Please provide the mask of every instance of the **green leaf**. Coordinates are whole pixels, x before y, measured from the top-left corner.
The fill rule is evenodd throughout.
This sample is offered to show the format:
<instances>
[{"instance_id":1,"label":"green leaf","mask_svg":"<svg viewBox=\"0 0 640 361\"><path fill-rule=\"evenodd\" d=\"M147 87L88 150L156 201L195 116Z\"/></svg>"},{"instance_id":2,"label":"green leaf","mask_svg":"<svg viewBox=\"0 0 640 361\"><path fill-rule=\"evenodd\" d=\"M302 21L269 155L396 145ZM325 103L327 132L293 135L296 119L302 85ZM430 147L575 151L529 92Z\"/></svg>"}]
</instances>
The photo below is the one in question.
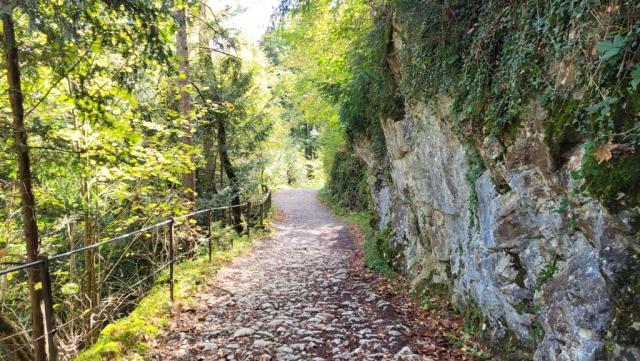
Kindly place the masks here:
<instances>
[{"instance_id":1,"label":"green leaf","mask_svg":"<svg viewBox=\"0 0 640 361\"><path fill-rule=\"evenodd\" d=\"M601 60L608 60L614 57L619 54L623 47L627 44L628 40L622 36L618 35L619 36L614 37L613 41L606 40L601 42L596 45L596 49L598 53Z\"/></svg>"},{"instance_id":2,"label":"green leaf","mask_svg":"<svg viewBox=\"0 0 640 361\"><path fill-rule=\"evenodd\" d=\"M577 170L574 170L570 172L570 174L572 179L575 180L583 179L584 177L581 171Z\"/></svg>"},{"instance_id":3,"label":"green leaf","mask_svg":"<svg viewBox=\"0 0 640 361\"><path fill-rule=\"evenodd\" d=\"M66 296L72 295L78 293L80 290L80 286L75 283L71 282L66 284L61 287L61 293Z\"/></svg>"},{"instance_id":4,"label":"green leaf","mask_svg":"<svg viewBox=\"0 0 640 361\"><path fill-rule=\"evenodd\" d=\"M620 48L624 47L627 43L628 42L627 38L618 35L614 37L614 42L613 42L616 47Z\"/></svg>"},{"instance_id":5,"label":"green leaf","mask_svg":"<svg viewBox=\"0 0 640 361\"><path fill-rule=\"evenodd\" d=\"M606 106L606 102L605 101L601 101L588 107L586 110L589 114L593 114L597 112L601 109Z\"/></svg>"},{"instance_id":6,"label":"green leaf","mask_svg":"<svg viewBox=\"0 0 640 361\"><path fill-rule=\"evenodd\" d=\"M637 87L640 83L640 64L636 64L633 69L631 73L632 80L631 81L631 87L634 91L637 90Z\"/></svg>"}]
</instances>

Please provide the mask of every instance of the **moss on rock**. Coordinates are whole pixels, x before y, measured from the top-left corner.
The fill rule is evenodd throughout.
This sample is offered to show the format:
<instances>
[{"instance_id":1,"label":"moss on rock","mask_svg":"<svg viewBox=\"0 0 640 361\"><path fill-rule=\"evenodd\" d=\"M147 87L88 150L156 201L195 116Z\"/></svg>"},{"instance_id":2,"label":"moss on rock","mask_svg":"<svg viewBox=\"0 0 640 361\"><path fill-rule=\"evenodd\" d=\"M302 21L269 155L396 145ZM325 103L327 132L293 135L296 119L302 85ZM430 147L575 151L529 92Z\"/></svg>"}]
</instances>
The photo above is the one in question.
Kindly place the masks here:
<instances>
[{"instance_id":1,"label":"moss on rock","mask_svg":"<svg viewBox=\"0 0 640 361\"><path fill-rule=\"evenodd\" d=\"M600 161L596 158L595 153L597 148L594 143L589 143L586 147L586 154L582 166L582 171L585 181L584 188L601 200L606 206L615 210L621 207L627 208L640 206L640 154L630 153L624 154L616 154L608 161Z\"/></svg>"},{"instance_id":2,"label":"moss on rock","mask_svg":"<svg viewBox=\"0 0 640 361\"><path fill-rule=\"evenodd\" d=\"M640 254L636 253L630 255L626 270L620 273L617 277L612 299L615 303L613 310L614 327L612 327L612 332L613 340L619 344L637 346L640 339L640 304L638 301L640 298Z\"/></svg>"},{"instance_id":3,"label":"moss on rock","mask_svg":"<svg viewBox=\"0 0 640 361\"><path fill-rule=\"evenodd\" d=\"M545 129L544 138L545 142L548 146L556 167L560 167L567 160L566 157L570 149L581 142L581 138L575 127L575 120L580 106L579 101L572 99L568 100L558 100L558 102L552 105L547 109L549 116L545 124Z\"/></svg>"}]
</instances>

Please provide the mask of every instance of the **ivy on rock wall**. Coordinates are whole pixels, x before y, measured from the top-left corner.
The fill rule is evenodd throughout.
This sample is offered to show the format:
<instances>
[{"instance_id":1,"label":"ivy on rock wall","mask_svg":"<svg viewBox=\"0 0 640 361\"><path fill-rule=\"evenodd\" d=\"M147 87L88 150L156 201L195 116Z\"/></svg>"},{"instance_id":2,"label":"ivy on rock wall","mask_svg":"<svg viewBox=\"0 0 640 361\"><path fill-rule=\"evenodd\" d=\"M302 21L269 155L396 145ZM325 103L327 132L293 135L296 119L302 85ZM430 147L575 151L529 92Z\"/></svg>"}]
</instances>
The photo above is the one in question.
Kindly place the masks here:
<instances>
[{"instance_id":1,"label":"ivy on rock wall","mask_svg":"<svg viewBox=\"0 0 640 361\"><path fill-rule=\"evenodd\" d=\"M337 89L329 89L329 93L341 104L340 114L341 120L346 126L348 135L352 137L361 133L366 133L371 139L383 140L380 130L380 118L402 118L404 111L404 101L398 89L387 60L388 49L391 41L391 20L392 14L389 7L381 5L372 7L377 14L368 33L362 35L358 41L360 46L354 46L348 54L350 60L348 68L352 78Z\"/></svg>"},{"instance_id":2,"label":"ivy on rock wall","mask_svg":"<svg viewBox=\"0 0 640 361\"><path fill-rule=\"evenodd\" d=\"M384 155L384 136L380 128L380 118L399 119L403 117L405 103L430 102L443 94L453 99L453 116L449 121L462 139L478 146L488 136L495 136L504 148L512 144L529 106L535 102L545 111L544 135L557 169L562 167L575 147L582 146L586 153L581 171L575 172L574 177L583 180L578 192L588 192L614 210L640 205L637 183L640 178L639 156L640 128L638 124L640 72L638 49L640 45L639 4L633 0L536 0L514 1L490 0L379 0L371 2L334 3L329 1L306 1L304 6L288 8L282 29L271 38L271 47L307 59L303 62L282 64L295 71L295 78L322 90L316 96L328 98L334 103L347 139L363 135L371 139L379 155ZM320 53L316 49L332 49Z\"/></svg>"},{"instance_id":3,"label":"ivy on rock wall","mask_svg":"<svg viewBox=\"0 0 640 361\"><path fill-rule=\"evenodd\" d=\"M394 0L393 5L398 20L402 47L398 53L402 77L399 87L404 98L429 102L438 93L453 97L457 118L451 122L462 137L471 138L478 144L488 135L497 136L507 147L521 123L523 111L533 101L542 104L548 115L545 126L545 139L553 154L558 169L567 161L566 154L576 145L585 143L586 155L582 171L575 174L575 178L584 178L584 186L578 191L588 191L611 207L640 205L640 193L637 189L640 175L638 148L640 137L637 115L640 110L637 88L640 83L640 65L638 55L640 40L639 9L636 1L456 1Z\"/></svg>"},{"instance_id":4,"label":"ivy on rock wall","mask_svg":"<svg viewBox=\"0 0 640 361\"><path fill-rule=\"evenodd\" d=\"M329 185L330 194L334 197L335 203L345 209L353 211L360 211L372 209L371 198L369 188L367 181L367 166L360 158L355 155L352 149L338 151L335 156L330 176L331 182Z\"/></svg>"}]
</instances>

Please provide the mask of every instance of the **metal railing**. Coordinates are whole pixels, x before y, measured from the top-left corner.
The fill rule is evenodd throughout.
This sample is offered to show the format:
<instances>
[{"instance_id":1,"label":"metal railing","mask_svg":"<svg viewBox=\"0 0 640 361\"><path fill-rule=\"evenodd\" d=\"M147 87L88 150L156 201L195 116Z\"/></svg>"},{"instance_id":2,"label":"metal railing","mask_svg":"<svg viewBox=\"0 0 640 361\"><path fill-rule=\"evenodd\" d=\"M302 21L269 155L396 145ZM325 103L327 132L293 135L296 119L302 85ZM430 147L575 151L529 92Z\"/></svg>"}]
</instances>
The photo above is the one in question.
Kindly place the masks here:
<instances>
[{"instance_id":1,"label":"metal railing","mask_svg":"<svg viewBox=\"0 0 640 361\"><path fill-rule=\"evenodd\" d=\"M251 227L262 227L271 207L271 191L265 188L265 192L257 201L228 206L208 208L175 217L93 244L51 256L40 255L36 261L25 263L11 263L16 265L0 271L0 277L24 271L32 271L39 272L41 281L39 286L42 294L43 334L29 336L32 330L28 329L0 338L0 344L5 344L12 339L21 340L20 344L4 353L0 348L0 360L22 360L26 355L37 360L55 361L59 359L69 359L76 350L70 353L68 349L60 356L55 337L57 333L66 327L93 315L101 305L94 305L77 316L64 318L56 315L52 284L51 263L69 259L74 256L91 251L98 251L104 246L153 231L160 233L163 229L167 245L161 252L161 264L152 272L120 292L120 297L126 299L134 288L147 283L153 284L153 282L163 270L169 268L167 281L170 301L174 303L175 291L175 273L174 266L177 262L191 257L198 252L198 243L197 239L179 255L175 234L176 226L188 224L187 219L204 216L204 223L206 227L206 243L200 246L206 246L209 263L212 259L214 233L212 229L213 222L220 222L224 225L230 225L235 222L231 211L235 208L240 208L240 215L244 218L245 224L244 232L249 236ZM35 354L39 348L30 346L43 339L45 340L45 354ZM96 326L97 330L105 326L107 322L97 322ZM165 246L157 237L155 246Z\"/></svg>"}]
</instances>

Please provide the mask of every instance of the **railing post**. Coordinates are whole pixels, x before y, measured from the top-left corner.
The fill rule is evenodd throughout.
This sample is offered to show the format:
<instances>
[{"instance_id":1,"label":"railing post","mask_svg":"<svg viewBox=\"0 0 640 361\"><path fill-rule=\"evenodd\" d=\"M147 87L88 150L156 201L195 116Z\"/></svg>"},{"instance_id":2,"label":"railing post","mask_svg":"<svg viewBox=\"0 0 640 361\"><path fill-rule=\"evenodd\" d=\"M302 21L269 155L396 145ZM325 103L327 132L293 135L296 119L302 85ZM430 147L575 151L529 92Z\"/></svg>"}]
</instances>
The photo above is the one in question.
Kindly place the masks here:
<instances>
[{"instance_id":1,"label":"railing post","mask_svg":"<svg viewBox=\"0 0 640 361\"><path fill-rule=\"evenodd\" d=\"M271 209L272 194L271 191L269 191L268 196L268 202L267 211L268 213Z\"/></svg>"},{"instance_id":2,"label":"railing post","mask_svg":"<svg viewBox=\"0 0 640 361\"><path fill-rule=\"evenodd\" d=\"M212 211L210 208L208 211L208 253L209 263L211 263L212 259Z\"/></svg>"},{"instance_id":3,"label":"railing post","mask_svg":"<svg viewBox=\"0 0 640 361\"><path fill-rule=\"evenodd\" d=\"M169 224L169 264L170 270L169 279L170 295L170 299L173 304L174 300L174 254L175 250L174 233L175 220L171 217Z\"/></svg>"},{"instance_id":4,"label":"railing post","mask_svg":"<svg viewBox=\"0 0 640 361\"><path fill-rule=\"evenodd\" d=\"M264 209L264 199L260 204L260 210L259 223L261 228L263 227Z\"/></svg>"},{"instance_id":5,"label":"railing post","mask_svg":"<svg viewBox=\"0 0 640 361\"><path fill-rule=\"evenodd\" d=\"M247 224L247 236L250 236L251 220L251 202L247 202L246 222Z\"/></svg>"},{"instance_id":6,"label":"railing post","mask_svg":"<svg viewBox=\"0 0 640 361\"><path fill-rule=\"evenodd\" d=\"M49 259L45 256L39 256L38 259L42 261L39 265L40 272L42 300L42 306L44 326L44 333L45 349L46 355L41 359L49 361L56 361L57 357L57 351L54 339L56 330L54 313L50 274L49 269Z\"/></svg>"}]
</instances>

